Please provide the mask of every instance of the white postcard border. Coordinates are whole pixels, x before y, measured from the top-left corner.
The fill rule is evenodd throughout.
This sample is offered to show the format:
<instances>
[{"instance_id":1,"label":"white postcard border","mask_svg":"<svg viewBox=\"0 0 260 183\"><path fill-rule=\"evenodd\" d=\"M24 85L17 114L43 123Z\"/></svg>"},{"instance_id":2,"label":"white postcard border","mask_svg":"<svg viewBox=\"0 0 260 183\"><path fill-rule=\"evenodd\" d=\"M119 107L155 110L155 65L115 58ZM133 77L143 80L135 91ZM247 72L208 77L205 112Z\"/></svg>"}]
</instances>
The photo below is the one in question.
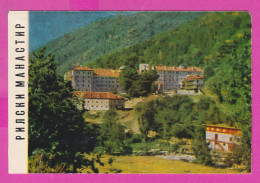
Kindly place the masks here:
<instances>
[{"instance_id":1,"label":"white postcard border","mask_svg":"<svg viewBox=\"0 0 260 183\"><path fill-rule=\"evenodd\" d=\"M28 69L29 63L28 59L29 55L29 11L10 11L8 15L8 172L12 174L15 173L27 173L28 155Z\"/></svg>"}]
</instances>

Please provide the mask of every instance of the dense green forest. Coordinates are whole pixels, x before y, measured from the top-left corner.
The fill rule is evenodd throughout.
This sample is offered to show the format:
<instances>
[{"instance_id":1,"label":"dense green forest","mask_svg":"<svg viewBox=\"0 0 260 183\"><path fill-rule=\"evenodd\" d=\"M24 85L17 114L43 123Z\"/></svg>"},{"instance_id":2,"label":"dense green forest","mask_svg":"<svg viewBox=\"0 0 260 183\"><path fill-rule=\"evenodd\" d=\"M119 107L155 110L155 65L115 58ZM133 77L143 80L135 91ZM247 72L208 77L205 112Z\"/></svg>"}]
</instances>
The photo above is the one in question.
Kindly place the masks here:
<instances>
[{"instance_id":1,"label":"dense green forest","mask_svg":"<svg viewBox=\"0 0 260 183\"><path fill-rule=\"evenodd\" d=\"M92 23L54 40L46 44L47 52L56 55L56 61L59 65L58 69L58 73L63 73L69 70L73 66L80 64L85 64L90 62L109 52L114 52L148 39L157 34L173 28L197 17L203 13L199 12L195 13L187 12L137 12L137 13L125 16L120 15L113 18L106 18Z\"/></svg>"},{"instance_id":2,"label":"dense green forest","mask_svg":"<svg viewBox=\"0 0 260 183\"><path fill-rule=\"evenodd\" d=\"M232 37L237 36L243 39L249 39L251 32L250 27L251 27L249 14L245 12L224 12L216 12L212 13L208 13L189 22L183 24L173 29L154 36L153 38L143 42L113 53L108 53L89 64L91 67L117 68L121 65L125 65L137 68L139 63L144 63L168 65L181 65L179 64L202 66L214 59L219 60L220 59L219 52L220 47L232 38Z\"/></svg>"}]
</instances>

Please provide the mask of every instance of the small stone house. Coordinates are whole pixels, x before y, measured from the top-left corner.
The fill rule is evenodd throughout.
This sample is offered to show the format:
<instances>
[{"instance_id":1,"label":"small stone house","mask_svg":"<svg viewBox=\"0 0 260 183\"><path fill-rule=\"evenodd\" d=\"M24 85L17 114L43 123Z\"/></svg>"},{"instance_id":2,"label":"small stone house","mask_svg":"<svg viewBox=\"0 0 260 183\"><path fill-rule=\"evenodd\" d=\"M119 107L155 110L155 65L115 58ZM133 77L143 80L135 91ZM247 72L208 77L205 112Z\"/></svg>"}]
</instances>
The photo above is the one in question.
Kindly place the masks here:
<instances>
[{"instance_id":1,"label":"small stone house","mask_svg":"<svg viewBox=\"0 0 260 183\"><path fill-rule=\"evenodd\" d=\"M206 141L209 145L209 147L210 149L222 151L227 152L231 152L237 146L241 144L242 137L242 133L240 129L235 128L231 127L227 127L222 125L206 125Z\"/></svg>"}]
</instances>

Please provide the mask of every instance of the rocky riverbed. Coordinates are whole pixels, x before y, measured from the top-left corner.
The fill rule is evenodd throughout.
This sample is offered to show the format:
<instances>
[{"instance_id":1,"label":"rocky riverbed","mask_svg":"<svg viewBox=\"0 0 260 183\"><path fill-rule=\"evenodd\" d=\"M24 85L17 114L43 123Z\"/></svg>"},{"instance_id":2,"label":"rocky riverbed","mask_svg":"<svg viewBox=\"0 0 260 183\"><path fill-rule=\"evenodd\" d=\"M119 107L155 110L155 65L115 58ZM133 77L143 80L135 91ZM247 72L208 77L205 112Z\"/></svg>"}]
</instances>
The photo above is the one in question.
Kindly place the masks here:
<instances>
[{"instance_id":1,"label":"rocky riverbed","mask_svg":"<svg viewBox=\"0 0 260 183\"><path fill-rule=\"evenodd\" d=\"M163 155L157 156L155 157L171 160L184 160L190 162L191 162L196 160L195 156L190 155L186 155L180 154L181 155L177 154L170 154L168 155Z\"/></svg>"}]
</instances>

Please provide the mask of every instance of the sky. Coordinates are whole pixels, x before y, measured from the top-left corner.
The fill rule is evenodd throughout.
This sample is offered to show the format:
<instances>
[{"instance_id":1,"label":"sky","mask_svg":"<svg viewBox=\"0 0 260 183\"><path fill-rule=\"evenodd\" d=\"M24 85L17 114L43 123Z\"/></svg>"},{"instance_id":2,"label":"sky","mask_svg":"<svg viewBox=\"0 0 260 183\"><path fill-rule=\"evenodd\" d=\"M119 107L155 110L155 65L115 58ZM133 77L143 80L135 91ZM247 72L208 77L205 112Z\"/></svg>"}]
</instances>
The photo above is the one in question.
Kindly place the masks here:
<instances>
[{"instance_id":1,"label":"sky","mask_svg":"<svg viewBox=\"0 0 260 183\"><path fill-rule=\"evenodd\" d=\"M96 21L103 18L120 15L129 15L135 12L123 12L101 11L81 11L75 12L63 11L31 11L29 15L29 24L30 22L29 29L29 42L30 52L42 46L48 42L63 35L83 26L89 24L94 21Z\"/></svg>"}]
</instances>

